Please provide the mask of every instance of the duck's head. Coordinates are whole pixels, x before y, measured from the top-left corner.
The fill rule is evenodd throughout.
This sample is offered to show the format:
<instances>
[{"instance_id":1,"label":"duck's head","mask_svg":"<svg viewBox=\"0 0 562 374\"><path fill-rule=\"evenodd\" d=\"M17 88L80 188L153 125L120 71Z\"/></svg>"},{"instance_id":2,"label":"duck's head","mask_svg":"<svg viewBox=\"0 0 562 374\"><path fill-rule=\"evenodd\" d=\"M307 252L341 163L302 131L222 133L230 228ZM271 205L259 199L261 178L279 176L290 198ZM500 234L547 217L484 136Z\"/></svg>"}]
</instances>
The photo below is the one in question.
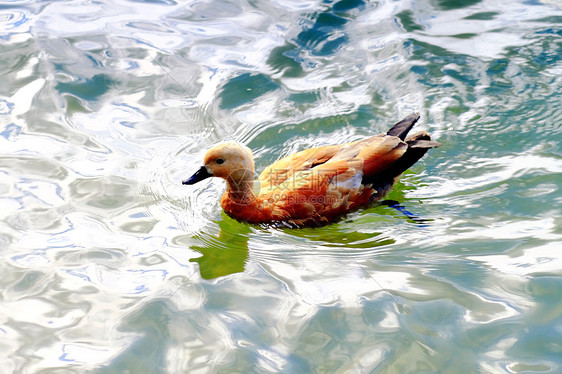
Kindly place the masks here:
<instances>
[{"instance_id":1,"label":"duck's head","mask_svg":"<svg viewBox=\"0 0 562 374\"><path fill-rule=\"evenodd\" d=\"M253 180L253 176L254 164L252 151L247 147L241 144L234 142L225 142L217 145L208 150L204 157L203 161L204 165L194 174L188 179L181 183L185 185L192 185L209 177L219 177L237 185L241 182L248 182Z\"/></svg>"}]
</instances>

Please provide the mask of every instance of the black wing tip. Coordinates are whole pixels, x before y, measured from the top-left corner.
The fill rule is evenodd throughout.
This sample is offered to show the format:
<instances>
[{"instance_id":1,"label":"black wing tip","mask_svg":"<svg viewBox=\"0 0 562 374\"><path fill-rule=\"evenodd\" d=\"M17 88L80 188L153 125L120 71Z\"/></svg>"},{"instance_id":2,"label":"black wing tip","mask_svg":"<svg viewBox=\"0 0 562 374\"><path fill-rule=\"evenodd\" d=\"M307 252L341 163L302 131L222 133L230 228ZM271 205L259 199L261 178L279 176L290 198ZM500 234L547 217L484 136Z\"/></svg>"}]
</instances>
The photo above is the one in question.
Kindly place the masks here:
<instances>
[{"instance_id":1,"label":"black wing tip","mask_svg":"<svg viewBox=\"0 0 562 374\"><path fill-rule=\"evenodd\" d=\"M419 119L421 115L417 112L414 112L397 123L391 127L386 134L390 136L396 136L400 138L400 139L404 141L408 133Z\"/></svg>"}]
</instances>

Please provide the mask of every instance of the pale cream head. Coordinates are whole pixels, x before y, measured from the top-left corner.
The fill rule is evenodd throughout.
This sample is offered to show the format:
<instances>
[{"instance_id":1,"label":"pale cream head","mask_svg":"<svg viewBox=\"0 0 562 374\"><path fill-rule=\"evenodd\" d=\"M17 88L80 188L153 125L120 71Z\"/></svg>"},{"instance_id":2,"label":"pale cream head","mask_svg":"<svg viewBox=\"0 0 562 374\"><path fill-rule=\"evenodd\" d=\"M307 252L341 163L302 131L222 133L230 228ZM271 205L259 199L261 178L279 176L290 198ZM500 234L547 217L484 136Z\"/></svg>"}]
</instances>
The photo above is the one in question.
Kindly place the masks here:
<instances>
[{"instance_id":1,"label":"pale cream head","mask_svg":"<svg viewBox=\"0 0 562 374\"><path fill-rule=\"evenodd\" d=\"M232 141L218 144L211 148L205 155L203 160L205 168L213 176L228 179L234 174L238 174L238 171L243 171L253 173L254 167L253 155L251 149L241 144Z\"/></svg>"},{"instance_id":2,"label":"pale cream head","mask_svg":"<svg viewBox=\"0 0 562 374\"><path fill-rule=\"evenodd\" d=\"M194 174L189 178L181 183L185 185L192 185L213 176L225 179L231 189L237 190L251 186L253 179L254 166L253 155L249 148L241 144L234 142L224 142L213 147L208 151L204 157L204 165Z\"/></svg>"}]
</instances>

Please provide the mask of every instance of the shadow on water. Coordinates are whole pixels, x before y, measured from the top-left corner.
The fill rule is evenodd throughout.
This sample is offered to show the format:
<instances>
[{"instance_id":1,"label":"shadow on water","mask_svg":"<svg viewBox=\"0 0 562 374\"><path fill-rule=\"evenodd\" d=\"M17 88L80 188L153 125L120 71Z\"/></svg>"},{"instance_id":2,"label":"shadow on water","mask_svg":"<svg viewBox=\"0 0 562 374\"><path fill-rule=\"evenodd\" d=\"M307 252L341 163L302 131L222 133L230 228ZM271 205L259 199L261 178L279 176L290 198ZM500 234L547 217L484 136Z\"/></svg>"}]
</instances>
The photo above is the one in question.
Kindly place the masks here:
<instances>
[{"instance_id":1,"label":"shadow on water","mask_svg":"<svg viewBox=\"0 0 562 374\"><path fill-rule=\"evenodd\" d=\"M212 279L235 273L243 272L249 255L248 247L249 235L252 231L250 226L236 221L230 218L223 213L223 219L217 222L219 226L219 233L217 237L211 236L205 233L198 235L195 239L202 241L201 245L190 246L193 249L203 255L189 261L198 263L201 277L205 279Z\"/></svg>"},{"instance_id":2,"label":"shadow on water","mask_svg":"<svg viewBox=\"0 0 562 374\"><path fill-rule=\"evenodd\" d=\"M275 238L274 242L283 241L289 243L287 247L294 248L290 251L305 255L341 256L348 255L350 251L371 255L380 248L395 243L394 239L385 235L378 229L386 225L387 220L404 220L421 228L429 225L432 220L413 213L415 207L407 207L396 200L405 201L404 189L409 189L401 184L389 195L393 200L384 200L343 217L337 222L317 228L262 227L239 222L222 213L222 219L218 221L218 233L211 230L203 230L191 239L196 241L195 245L190 245L190 249L199 252L201 256L189 260L198 264L201 277L208 280L244 272L249 259L249 236L257 230L263 234L256 237L253 252L256 261L281 256L286 260L287 252L283 247L272 246L268 238Z\"/></svg>"},{"instance_id":3,"label":"shadow on water","mask_svg":"<svg viewBox=\"0 0 562 374\"><path fill-rule=\"evenodd\" d=\"M424 218L411 212L405 207L395 200L384 200L380 202L381 205L385 205L396 210L401 213L407 218L421 227L426 227L427 223L431 221L431 219Z\"/></svg>"}]
</instances>

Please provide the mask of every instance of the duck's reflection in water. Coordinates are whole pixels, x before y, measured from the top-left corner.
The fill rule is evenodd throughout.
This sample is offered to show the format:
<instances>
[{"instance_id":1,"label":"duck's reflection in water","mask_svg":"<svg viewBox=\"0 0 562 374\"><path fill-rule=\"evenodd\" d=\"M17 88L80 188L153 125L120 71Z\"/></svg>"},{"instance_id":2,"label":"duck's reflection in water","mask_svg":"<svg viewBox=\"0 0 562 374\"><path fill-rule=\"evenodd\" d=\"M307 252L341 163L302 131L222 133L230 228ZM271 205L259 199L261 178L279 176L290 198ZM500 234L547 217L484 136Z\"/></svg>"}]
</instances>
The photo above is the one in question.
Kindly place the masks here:
<instances>
[{"instance_id":1,"label":"duck's reflection in water","mask_svg":"<svg viewBox=\"0 0 562 374\"><path fill-rule=\"evenodd\" d=\"M319 228L312 228L298 229L283 227L259 227L236 221L224 213L219 221L215 222L218 226L218 234L213 230L207 230L193 238L200 244L193 245L189 248L201 253L200 257L190 259L189 261L198 263L200 275L204 279L213 279L232 274L244 272L249 256L249 249L248 244L251 233L256 230L278 230L278 234L288 235L291 237L305 239L308 245L316 247L320 244L330 253L330 249L338 248L353 251L359 249L376 251L379 247L395 243L392 238L374 231L361 232L361 228L365 230L365 225L372 226L383 225L384 217L388 216L387 206L398 211L401 217L415 224L419 227L427 227L432 220L413 214L395 200L384 200L373 205L374 210L382 210L383 215L370 217L367 210L354 221L344 221ZM356 225L358 230L354 230L351 226Z\"/></svg>"},{"instance_id":2,"label":"duck's reflection in water","mask_svg":"<svg viewBox=\"0 0 562 374\"><path fill-rule=\"evenodd\" d=\"M245 265L249 256L248 246L249 236L252 230L250 225L244 224L230 218L223 214L223 219L217 222L220 230L217 237L207 234L203 234L197 237L202 243L202 245L191 246L192 249L202 254L202 256L196 258L190 259L190 262L195 262L199 264L199 270L202 278L207 279L212 279L227 275L244 271Z\"/></svg>"}]
</instances>

